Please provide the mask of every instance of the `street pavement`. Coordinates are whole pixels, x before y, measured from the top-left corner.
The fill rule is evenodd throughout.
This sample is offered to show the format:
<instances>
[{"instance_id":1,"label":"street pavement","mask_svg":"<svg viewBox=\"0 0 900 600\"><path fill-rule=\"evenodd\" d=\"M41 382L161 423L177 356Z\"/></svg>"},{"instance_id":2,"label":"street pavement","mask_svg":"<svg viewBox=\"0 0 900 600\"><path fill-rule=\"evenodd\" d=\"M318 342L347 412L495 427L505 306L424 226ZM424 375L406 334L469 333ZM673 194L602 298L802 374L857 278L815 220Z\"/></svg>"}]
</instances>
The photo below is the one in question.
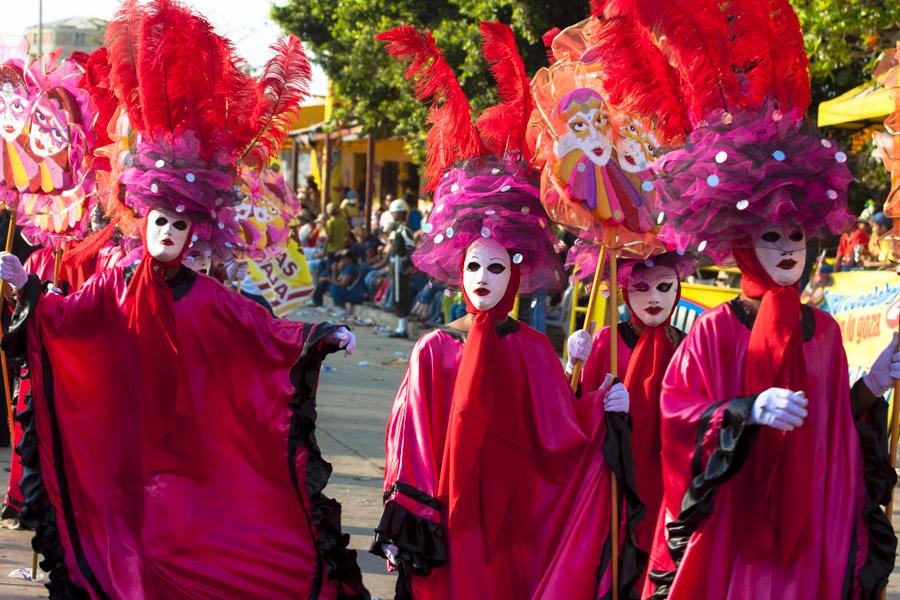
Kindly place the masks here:
<instances>
[{"instance_id":1,"label":"street pavement","mask_svg":"<svg viewBox=\"0 0 900 600\"><path fill-rule=\"evenodd\" d=\"M372 537L372 531L381 514L381 495L384 460L384 432L391 405L413 344L409 341L388 339L376 334L372 327L359 327L355 329L359 343L357 352L350 358L340 354L330 356L321 377L318 398L317 439L326 459L332 463L334 470L325 494L339 500L343 506L343 528L351 537L351 547L357 549L365 583L373 595L385 599L393 597L395 577L386 573L383 561L367 553ZM13 600L47 597L42 583L6 577L12 570L31 566L30 532L0 529L0 600ZM5 491L8 475L9 449L0 449L0 485ZM900 600L900 573L896 567L887 598ZM320 316L308 310L295 316L306 321L318 320ZM894 523L900 523L900 506L895 511Z\"/></svg>"}]
</instances>

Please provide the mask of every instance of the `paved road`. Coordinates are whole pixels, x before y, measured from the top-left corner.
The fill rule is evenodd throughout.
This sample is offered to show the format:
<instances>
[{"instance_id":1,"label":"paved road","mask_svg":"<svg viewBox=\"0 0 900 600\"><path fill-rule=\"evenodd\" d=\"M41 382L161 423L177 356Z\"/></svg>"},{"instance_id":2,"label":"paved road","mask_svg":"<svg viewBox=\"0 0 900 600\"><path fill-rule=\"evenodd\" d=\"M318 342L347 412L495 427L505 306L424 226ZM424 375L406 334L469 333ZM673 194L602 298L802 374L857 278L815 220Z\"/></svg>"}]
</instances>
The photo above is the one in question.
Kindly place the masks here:
<instances>
[{"instance_id":1,"label":"paved road","mask_svg":"<svg viewBox=\"0 0 900 600\"><path fill-rule=\"evenodd\" d=\"M319 396L318 440L326 457L333 465L334 471L326 493L342 502L344 531L351 534L351 546L360 551L360 563L366 583L372 593L383 598L393 598L394 577L386 574L382 561L367 553L373 527L380 517L385 425L397 386L405 368L401 361L396 361L395 352L407 358L412 346L412 342L386 339L376 335L371 328L358 328L359 349L351 359L338 354L330 357L326 364L335 370L322 374ZM15 568L31 566L30 532L0 529L0 600L11 600L47 597L41 583L6 578L7 574ZM888 598L900 600L900 572L896 568ZM9 450L0 451L0 464L8 466ZM0 485L5 489L8 472L0 469ZM895 523L900 523L900 506L895 513ZM313 314L300 315L305 320L315 320Z\"/></svg>"}]
</instances>

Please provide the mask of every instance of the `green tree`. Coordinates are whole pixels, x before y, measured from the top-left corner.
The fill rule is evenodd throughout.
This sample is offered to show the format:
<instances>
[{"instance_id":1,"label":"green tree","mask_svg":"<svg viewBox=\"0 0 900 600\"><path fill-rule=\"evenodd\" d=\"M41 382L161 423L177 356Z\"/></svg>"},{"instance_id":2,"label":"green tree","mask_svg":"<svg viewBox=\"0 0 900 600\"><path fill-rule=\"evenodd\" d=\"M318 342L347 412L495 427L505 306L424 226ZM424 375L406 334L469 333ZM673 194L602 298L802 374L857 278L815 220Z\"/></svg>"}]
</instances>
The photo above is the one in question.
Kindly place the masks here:
<instances>
[{"instance_id":1,"label":"green tree","mask_svg":"<svg viewBox=\"0 0 900 600\"><path fill-rule=\"evenodd\" d=\"M479 23L483 20L499 20L511 25L519 41L519 48L529 73L546 64L546 53L541 40L543 33L555 24L568 25L586 17L589 11L587 1L564 0L554 3L514 0L290 0L285 5L273 7L272 17L287 31L303 39L331 81L334 95L341 100L334 117L345 122L357 122L380 135L395 135L407 138L413 156L422 160L427 111L414 99L410 85L402 76L403 66L392 60L374 39L375 34L397 25L408 24L430 30L456 73L476 112L496 101L494 86L480 53Z\"/></svg>"}]
</instances>

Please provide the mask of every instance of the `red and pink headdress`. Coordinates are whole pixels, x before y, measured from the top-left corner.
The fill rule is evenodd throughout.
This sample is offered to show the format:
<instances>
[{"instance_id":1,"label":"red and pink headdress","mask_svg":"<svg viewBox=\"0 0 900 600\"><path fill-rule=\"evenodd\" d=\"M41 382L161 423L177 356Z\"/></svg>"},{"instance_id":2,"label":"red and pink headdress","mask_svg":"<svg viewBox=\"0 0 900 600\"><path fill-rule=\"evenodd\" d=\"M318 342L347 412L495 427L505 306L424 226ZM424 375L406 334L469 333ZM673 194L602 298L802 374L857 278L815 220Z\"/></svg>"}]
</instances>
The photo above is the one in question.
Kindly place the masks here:
<instances>
[{"instance_id":1,"label":"red and pink headdress","mask_svg":"<svg viewBox=\"0 0 900 600\"><path fill-rule=\"evenodd\" d=\"M556 288L563 284L562 266L555 252L555 242L546 213L541 205L536 174L529 165L525 134L532 107L527 76L510 28L502 23L481 23L484 55L497 82L501 102L487 109L473 124L470 105L452 70L429 32L418 32L413 26L401 26L377 35L391 55L411 60L405 76L414 81L418 98L430 103L426 174L429 189L434 190L434 209L425 227L425 235L412 261L422 272L454 286L460 284L462 258L471 243L480 238L491 238L506 248L521 271L520 290L527 293L539 288Z\"/></svg>"},{"instance_id":2,"label":"red and pink headdress","mask_svg":"<svg viewBox=\"0 0 900 600\"><path fill-rule=\"evenodd\" d=\"M668 251L643 260L635 259L620 259L617 264L617 284L618 288L624 288L634 272L647 268L658 266L670 268L677 274L679 280L683 280L697 269L698 261L695 255ZM592 281L600 255L599 246L586 240L578 239L568 251L565 268L577 268L572 275L572 279L588 283ZM601 276L605 280L609 280L609 267L607 263Z\"/></svg>"},{"instance_id":3,"label":"red and pink headdress","mask_svg":"<svg viewBox=\"0 0 900 600\"><path fill-rule=\"evenodd\" d=\"M622 67L637 60L653 65L654 78L645 78L646 70L627 68L615 77L617 99L641 114L654 115L656 122L673 136L688 125L686 143L653 163L659 209L667 220L659 237L679 249L694 249L708 253L719 263L729 258L733 248L746 244L750 233L768 224L800 226L810 238L838 233L852 219L846 210L847 188L852 177L845 163L848 157L832 142L819 136L803 118L810 100L808 66L798 19L787 0L734 0L725 4L711 0L610 0L601 4L607 38L598 52L610 67Z\"/></svg>"},{"instance_id":4,"label":"red and pink headdress","mask_svg":"<svg viewBox=\"0 0 900 600\"><path fill-rule=\"evenodd\" d=\"M292 118L306 94L311 71L300 41L292 36L272 47L277 52L258 81L246 74L229 41L214 32L211 25L201 16L173 0L126 0L106 31L109 66L109 87L126 109L131 128L136 132L134 146L126 157L119 180L126 188L125 203L142 215L155 208L183 213L193 221L193 233L216 246L237 250L241 244L234 208L239 202L235 177L239 162L260 167L279 150Z\"/></svg>"}]
</instances>

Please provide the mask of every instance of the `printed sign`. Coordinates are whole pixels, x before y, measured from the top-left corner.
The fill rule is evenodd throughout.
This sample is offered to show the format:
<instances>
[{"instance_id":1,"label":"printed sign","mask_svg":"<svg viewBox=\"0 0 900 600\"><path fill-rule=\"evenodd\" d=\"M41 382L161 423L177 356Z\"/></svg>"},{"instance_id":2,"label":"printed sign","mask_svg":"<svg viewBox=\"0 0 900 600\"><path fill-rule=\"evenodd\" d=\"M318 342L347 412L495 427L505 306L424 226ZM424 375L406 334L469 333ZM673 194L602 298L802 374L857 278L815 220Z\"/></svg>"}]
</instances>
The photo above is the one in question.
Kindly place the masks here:
<instances>
[{"instance_id":1,"label":"printed sign","mask_svg":"<svg viewBox=\"0 0 900 600\"><path fill-rule=\"evenodd\" d=\"M283 317L299 308L304 297L310 294L313 289L312 278L304 254L292 238L285 252L270 260L259 264L251 262L249 266L249 276L272 307L276 316Z\"/></svg>"}]
</instances>

